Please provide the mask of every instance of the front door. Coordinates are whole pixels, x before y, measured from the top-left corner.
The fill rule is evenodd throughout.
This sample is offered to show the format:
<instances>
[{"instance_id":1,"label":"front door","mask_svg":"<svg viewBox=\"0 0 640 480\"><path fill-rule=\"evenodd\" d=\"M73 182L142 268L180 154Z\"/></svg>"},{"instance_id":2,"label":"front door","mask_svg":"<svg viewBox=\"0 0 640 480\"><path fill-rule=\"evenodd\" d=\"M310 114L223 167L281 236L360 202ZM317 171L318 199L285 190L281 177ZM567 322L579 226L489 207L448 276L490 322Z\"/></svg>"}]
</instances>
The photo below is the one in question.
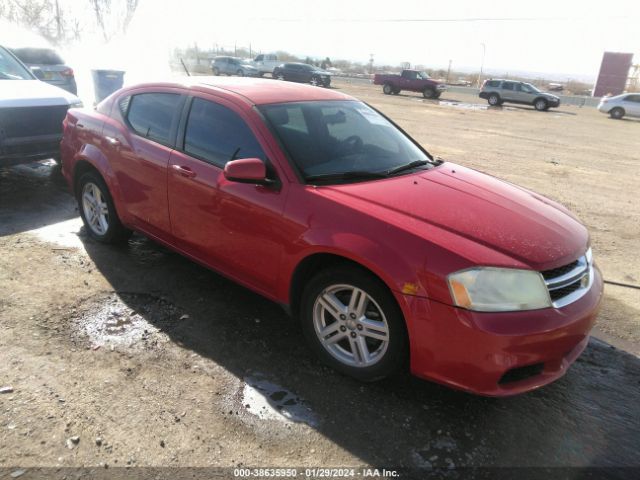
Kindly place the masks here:
<instances>
[{"instance_id":1,"label":"front door","mask_svg":"<svg viewBox=\"0 0 640 480\"><path fill-rule=\"evenodd\" d=\"M267 293L274 292L282 251L284 231L282 213L284 206L286 186L270 187L232 182L224 178L223 169L228 160L244 158L262 158L266 163L267 157L254 132L234 105L213 96L194 97L184 126L184 141L172 155L169 178L169 201L171 222L174 236L189 253L231 277Z\"/></svg>"}]
</instances>

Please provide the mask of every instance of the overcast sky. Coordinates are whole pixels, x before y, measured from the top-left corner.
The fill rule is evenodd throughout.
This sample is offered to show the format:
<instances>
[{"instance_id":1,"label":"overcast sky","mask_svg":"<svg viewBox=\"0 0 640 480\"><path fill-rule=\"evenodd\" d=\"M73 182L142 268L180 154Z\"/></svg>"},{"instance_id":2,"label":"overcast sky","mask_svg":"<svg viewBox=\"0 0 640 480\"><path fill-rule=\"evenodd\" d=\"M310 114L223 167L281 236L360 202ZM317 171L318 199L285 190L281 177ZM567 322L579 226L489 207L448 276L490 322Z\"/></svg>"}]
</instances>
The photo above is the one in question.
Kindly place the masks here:
<instances>
[{"instance_id":1,"label":"overcast sky","mask_svg":"<svg viewBox=\"0 0 640 480\"><path fill-rule=\"evenodd\" d=\"M142 0L132 27L132 35L156 33L158 43L181 44L197 41L201 46L226 45L252 46L263 51L283 50L302 55L348 59L366 62L372 52L377 64L396 64L405 61L430 67L446 67L450 59L454 67L480 68L484 47L486 51L484 66L489 70L548 72L596 76L604 50L636 53L635 61L640 63L640 0L610 0L600 3L580 1L481 1L458 0L451 2L418 0L368 1L353 0L293 1L276 0L262 1L239 0L220 2L200 0Z\"/></svg>"},{"instance_id":2,"label":"overcast sky","mask_svg":"<svg viewBox=\"0 0 640 480\"><path fill-rule=\"evenodd\" d=\"M451 59L453 69L478 70L484 58L484 72L506 73L529 72L552 73L581 79L596 78L604 50L635 53L635 63L640 63L640 0L607 0L599 3L573 0L509 1L457 0L453 2L418 0L367 1L361 0L325 0L319 1L249 0L216 1L206 0L141 0L126 38L117 39L105 49L97 31L69 53L104 64L126 61L127 70L140 69L148 73L162 64L166 66L166 58L172 47L183 47L197 42L202 48L243 46L264 52L283 50L302 56L339 58L366 63L372 53L376 65L398 65L404 61L430 68L446 68ZM86 0L59 0L82 20L92 14Z\"/></svg>"}]
</instances>

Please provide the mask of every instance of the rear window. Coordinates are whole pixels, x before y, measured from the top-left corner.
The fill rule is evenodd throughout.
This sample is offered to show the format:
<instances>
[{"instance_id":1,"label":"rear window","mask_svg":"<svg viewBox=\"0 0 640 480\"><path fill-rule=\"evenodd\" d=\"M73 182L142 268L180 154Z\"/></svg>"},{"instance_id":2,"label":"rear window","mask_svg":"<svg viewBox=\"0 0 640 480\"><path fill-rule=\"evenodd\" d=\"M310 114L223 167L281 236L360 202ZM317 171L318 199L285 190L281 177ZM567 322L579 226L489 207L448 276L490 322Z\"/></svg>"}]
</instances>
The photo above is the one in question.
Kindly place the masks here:
<instances>
[{"instance_id":1,"label":"rear window","mask_svg":"<svg viewBox=\"0 0 640 480\"><path fill-rule=\"evenodd\" d=\"M171 129L173 121L176 116L180 100L180 95L168 93L145 93L132 96L128 108L127 119L130 125L137 134L155 141L168 145L172 144L171 133Z\"/></svg>"},{"instance_id":2,"label":"rear window","mask_svg":"<svg viewBox=\"0 0 640 480\"><path fill-rule=\"evenodd\" d=\"M25 63L30 64L53 65L60 65L65 63L61 56L57 52L52 49L30 48L19 48L13 50L16 56Z\"/></svg>"},{"instance_id":3,"label":"rear window","mask_svg":"<svg viewBox=\"0 0 640 480\"><path fill-rule=\"evenodd\" d=\"M496 80L491 80L487 82L487 86L489 87L493 87L494 88L499 87L500 83L500 81Z\"/></svg>"}]
</instances>

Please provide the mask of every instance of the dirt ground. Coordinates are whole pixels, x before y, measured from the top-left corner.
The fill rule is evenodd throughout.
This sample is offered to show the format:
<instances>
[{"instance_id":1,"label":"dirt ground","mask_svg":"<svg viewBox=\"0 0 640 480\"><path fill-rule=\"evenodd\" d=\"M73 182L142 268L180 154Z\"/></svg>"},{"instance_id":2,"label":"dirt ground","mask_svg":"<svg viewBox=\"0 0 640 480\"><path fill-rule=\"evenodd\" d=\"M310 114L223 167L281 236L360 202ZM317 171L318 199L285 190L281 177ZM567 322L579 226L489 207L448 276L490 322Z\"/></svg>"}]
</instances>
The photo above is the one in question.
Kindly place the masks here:
<instances>
[{"instance_id":1,"label":"dirt ground","mask_svg":"<svg viewBox=\"0 0 640 480\"><path fill-rule=\"evenodd\" d=\"M87 238L58 168L49 161L0 169L0 388L9 387L0 396L0 478L37 478L81 478L87 470L64 470L68 467L96 468L98 472L135 472L138 478L160 478L164 470L145 470L140 467L378 467L410 469L404 478L424 478L436 468L449 473L465 467L636 467L616 472L623 478L636 478L640 468L640 358L640 290L608 284L595 336L585 353L561 380L535 392L503 400L475 397L406 376L363 386L320 365L306 349L300 331L278 306L136 234L125 247L99 245ZM564 107L543 114L526 107L490 108L464 93L447 93L438 101L425 100L416 94L385 96L373 85L337 81L335 87L367 101L393 119L434 154L535 190L570 207L590 229L595 257L607 280L640 286L640 201L640 120L614 121L590 108ZM213 476L233 478L233 469L208 472Z\"/></svg>"}]
</instances>

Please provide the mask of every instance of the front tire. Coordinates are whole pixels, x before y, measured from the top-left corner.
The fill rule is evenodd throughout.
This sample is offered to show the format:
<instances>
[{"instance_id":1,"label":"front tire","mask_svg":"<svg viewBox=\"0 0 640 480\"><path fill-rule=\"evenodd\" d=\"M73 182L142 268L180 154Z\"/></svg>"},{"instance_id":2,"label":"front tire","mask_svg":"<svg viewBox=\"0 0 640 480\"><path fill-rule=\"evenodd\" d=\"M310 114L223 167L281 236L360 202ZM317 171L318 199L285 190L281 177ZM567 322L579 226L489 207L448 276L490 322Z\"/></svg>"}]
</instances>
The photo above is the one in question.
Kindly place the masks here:
<instances>
[{"instance_id":1,"label":"front tire","mask_svg":"<svg viewBox=\"0 0 640 480\"><path fill-rule=\"evenodd\" d=\"M625 114L625 112L622 108L618 107L612 109L609 113L611 118L618 120L623 118Z\"/></svg>"},{"instance_id":2,"label":"front tire","mask_svg":"<svg viewBox=\"0 0 640 480\"><path fill-rule=\"evenodd\" d=\"M429 87L426 87L423 91L423 97L427 99L431 99L435 98L436 94L436 92L433 88Z\"/></svg>"},{"instance_id":3,"label":"front tire","mask_svg":"<svg viewBox=\"0 0 640 480\"><path fill-rule=\"evenodd\" d=\"M365 270L349 266L341 266L319 272L308 284L302 293L300 316L303 332L311 348L326 364L343 373L362 381L375 381L389 376L398 371L405 363L408 357L408 342L404 318L391 292L379 279Z\"/></svg>"},{"instance_id":4,"label":"front tire","mask_svg":"<svg viewBox=\"0 0 640 480\"><path fill-rule=\"evenodd\" d=\"M77 199L81 218L90 237L102 243L116 243L125 241L130 237L132 232L121 224L107 186L101 176L96 172L87 172L79 178L77 192Z\"/></svg>"},{"instance_id":5,"label":"front tire","mask_svg":"<svg viewBox=\"0 0 640 480\"><path fill-rule=\"evenodd\" d=\"M217 76L220 75L220 72L218 68L213 68L213 75Z\"/></svg>"},{"instance_id":6,"label":"front tire","mask_svg":"<svg viewBox=\"0 0 640 480\"><path fill-rule=\"evenodd\" d=\"M383 92L384 94L389 95L393 93L394 92L394 88L389 84L385 84L383 87Z\"/></svg>"},{"instance_id":7,"label":"front tire","mask_svg":"<svg viewBox=\"0 0 640 480\"><path fill-rule=\"evenodd\" d=\"M548 103L545 99L537 99L534 104L534 108L538 111L545 111L549 108Z\"/></svg>"},{"instance_id":8,"label":"front tire","mask_svg":"<svg viewBox=\"0 0 640 480\"><path fill-rule=\"evenodd\" d=\"M236 73L237 76L241 77L245 76L244 71L242 69L238 69Z\"/></svg>"}]
</instances>

